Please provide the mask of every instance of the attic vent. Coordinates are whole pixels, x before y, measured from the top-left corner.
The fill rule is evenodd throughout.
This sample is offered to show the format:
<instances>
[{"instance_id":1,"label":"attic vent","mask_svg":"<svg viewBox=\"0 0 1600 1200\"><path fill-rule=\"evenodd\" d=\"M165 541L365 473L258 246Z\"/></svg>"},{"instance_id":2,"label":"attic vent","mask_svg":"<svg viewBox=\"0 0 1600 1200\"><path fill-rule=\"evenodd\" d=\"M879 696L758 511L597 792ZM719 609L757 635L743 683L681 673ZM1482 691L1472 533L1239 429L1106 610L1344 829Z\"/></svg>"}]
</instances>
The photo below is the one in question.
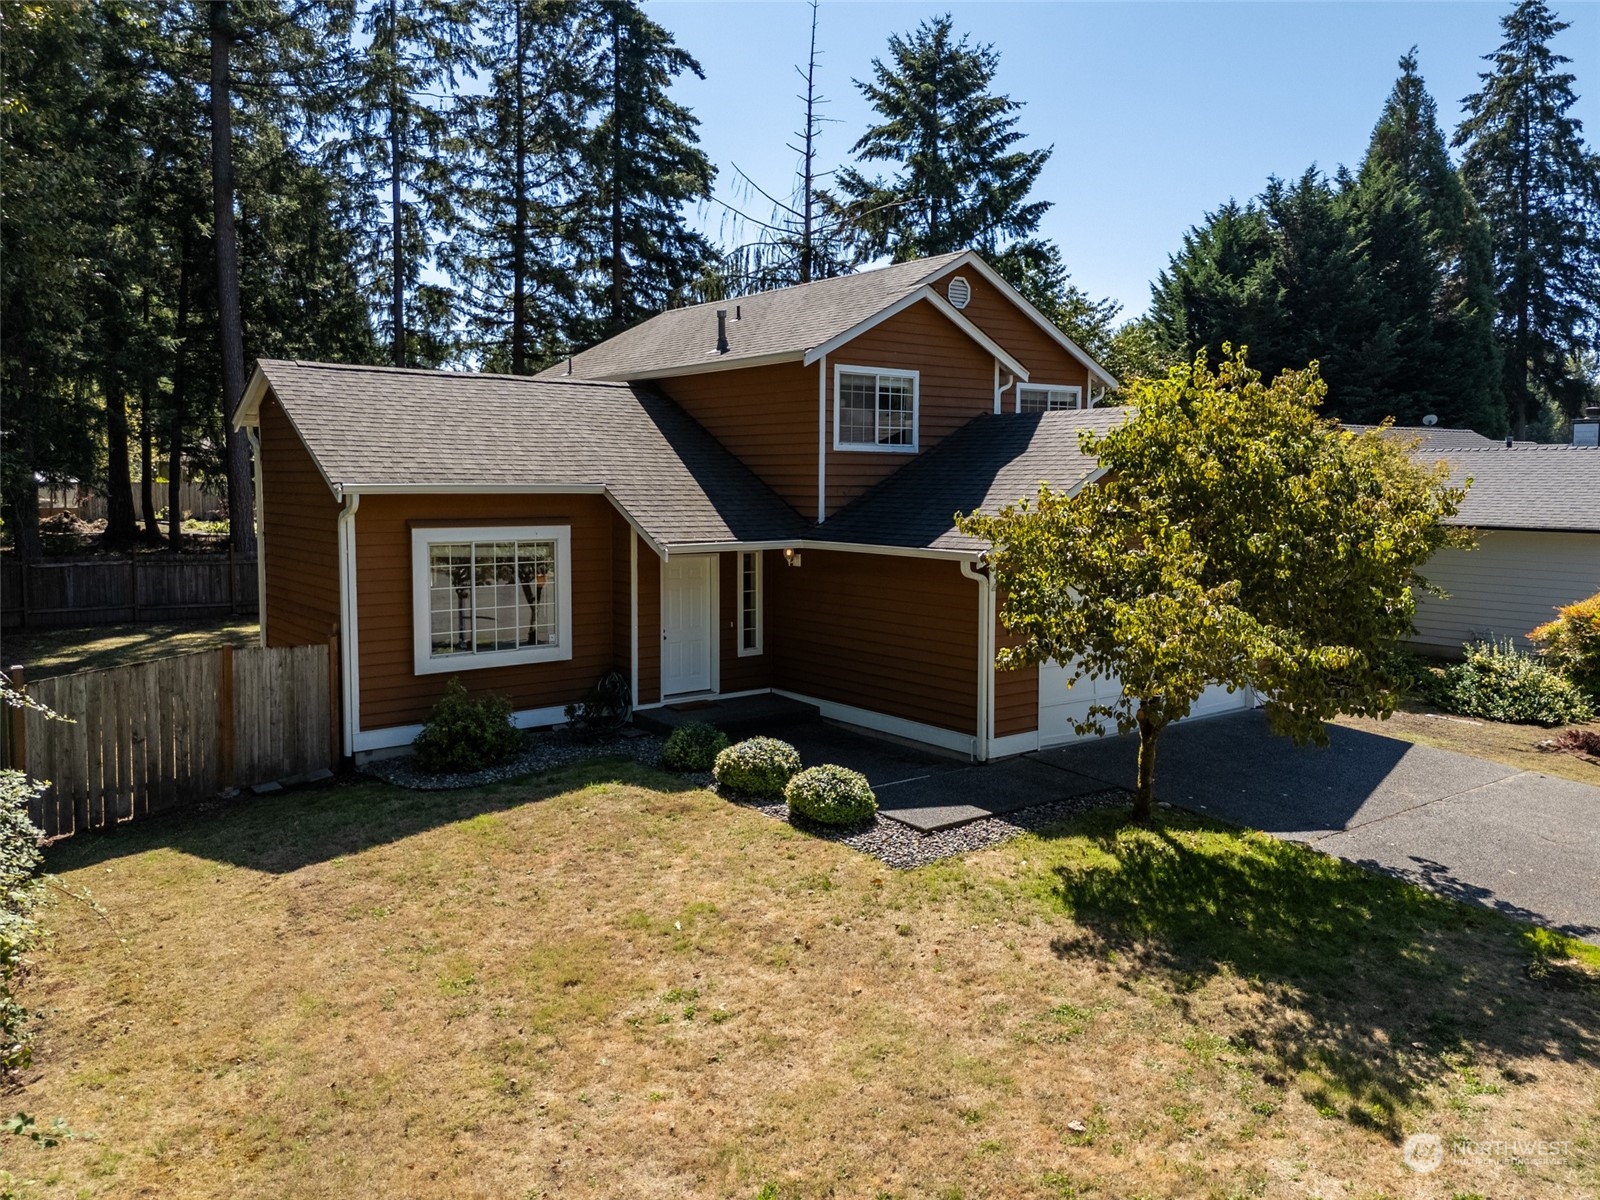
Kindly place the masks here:
<instances>
[{"instance_id":1,"label":"attic vent","mask_svg":"<svg viewBox=\"0 0 1600 1200\"><path fill-rule=\"evenodd\" d=\"M949 282L947 289L947 295L950 302L956 309L964 309L970 301L971 297L970 283L964 276L955 276Z\"/></svg>"}]
</instances>

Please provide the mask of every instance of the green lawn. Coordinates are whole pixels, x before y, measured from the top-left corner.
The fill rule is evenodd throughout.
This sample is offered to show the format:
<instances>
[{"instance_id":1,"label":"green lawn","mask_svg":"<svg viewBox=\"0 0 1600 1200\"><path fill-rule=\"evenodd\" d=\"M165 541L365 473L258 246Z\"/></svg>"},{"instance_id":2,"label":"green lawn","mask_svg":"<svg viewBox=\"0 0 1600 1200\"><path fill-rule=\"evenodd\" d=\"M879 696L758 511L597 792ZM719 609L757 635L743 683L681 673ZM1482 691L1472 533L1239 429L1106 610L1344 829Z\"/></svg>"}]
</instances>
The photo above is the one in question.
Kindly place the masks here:
<instances>
[{"instance_id":1,"label":"green lawn","mask_svg":"<svg viewBox=\"0 0 1600 1200\"><path fill-rule=\"evenodd\" d=\"M45 1012L35 1070L9 1105L89 1135L49 1150L23 1145L3 1157L23 1196L940 1197L1575 1196L1600 1190L1600 954L1291 844L1171 812L1142 829L1107 811L943 865L902 872L631 763L601 763L467 793L412 793L368 783L297 792L57 846L49 862L68 888L90 890L102 909L57 899L24 999ZM1400 1143L1420 1130L1451 1140L1545 1139L1559 1150L1534 1162L1456 1155L1426 1178L1403 1166Z\"/></svg>"}]
</instances>

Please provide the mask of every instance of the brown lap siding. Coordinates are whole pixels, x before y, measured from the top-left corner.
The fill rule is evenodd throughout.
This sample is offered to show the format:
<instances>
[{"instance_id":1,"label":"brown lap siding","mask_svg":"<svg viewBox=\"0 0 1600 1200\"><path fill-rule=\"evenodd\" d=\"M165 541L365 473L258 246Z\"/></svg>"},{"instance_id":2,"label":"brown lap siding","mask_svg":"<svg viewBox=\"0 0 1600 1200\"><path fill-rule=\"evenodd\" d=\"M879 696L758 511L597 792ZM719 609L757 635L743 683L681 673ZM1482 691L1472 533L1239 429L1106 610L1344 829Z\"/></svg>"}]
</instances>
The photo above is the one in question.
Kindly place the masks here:
<instances>
[{"instance_id":1,"label":"brown lap siding","mask_svg":"<svg viewBox=\"0 0 1600 1200\"><path fill-rule=\"evenodd\" d=\"M767 649L773 687L969 734L976 732L978 584L964 577L954 561L806 550L800 567L769 565L766 596Z\"/></svg>"},{"instance_id":2,"label":"brown lap siding","mask_svg":"<svg viewBox=\"0 0 1600 1200\"><path fill-rule=\"evenodd\" d=\"M971 285L971 299L962 314L1010 352L1028 371L1031 383L1038 385L1084 386L1088 378L1086 366L1076 358L975 271L953 272L964 275ZM1003 411L1015 412L1016 392L1014 386L1003 397ZM950 276L936 282L935 288L944 295ZM1002 367L1002 384L1006 378Z\"/></svg>"},{"instance_id":3,"label":"brown lap siding","mask_svg":"<svg viewBox=\"0 0 1600 1200\"><path fill-rule=\"evenodd\" d=\"M270 646L290 646L325 642L337 629L340 611L337 519L341 507L276 399L269 395L261 406L260 423L263 526L261 541L265 576L264 621Z\"/></svg>"},{"instance_id":4,"label":"brown lap siding","mask_svg":"<svg viewBox=\"0 0 1600 1200\"><path fill-rule=\"evenodd\" d=\"M603 497L591 495L555 496L365 495L356 516L357 580L361 729L370 730L423 722L452 674L414 674L411 523L566 524L571 526L573 656L570 660L481 669L463 669L456 673L471 693L493 692L507 697L518 710L563 705L579 698L614 666L627 670L627 647L614 647L614 510Z\"/></svg>"},{"instance_id":5,"label":"brown lap siding","mask_svg":"<svg viewBox=\"0 0 1600 1200\"><path fill-rule=\"evenodd\" d=\"M720 692L734 692L763 689L770 686L770 671L767 653L740 656L740 637L742 577L739 553L724 553L719 556L719 632ZM764 571L769 579L776 561L777 569L782 569L780 552L772 551L765 554Z\"/></svg>"}]
</instances>

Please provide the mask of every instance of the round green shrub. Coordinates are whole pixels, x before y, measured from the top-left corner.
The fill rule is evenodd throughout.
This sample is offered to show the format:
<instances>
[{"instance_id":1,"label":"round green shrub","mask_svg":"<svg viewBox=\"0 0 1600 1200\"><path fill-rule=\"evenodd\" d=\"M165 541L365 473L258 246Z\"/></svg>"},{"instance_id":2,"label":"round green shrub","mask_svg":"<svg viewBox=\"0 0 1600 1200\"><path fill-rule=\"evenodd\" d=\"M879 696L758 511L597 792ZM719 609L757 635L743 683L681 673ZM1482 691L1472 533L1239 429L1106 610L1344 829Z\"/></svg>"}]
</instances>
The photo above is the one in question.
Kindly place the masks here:
<instances>
[{"instance_id":1,"label":"round green shrub","mask_svg":"<svg viewBox=\"0 0 1600 1200\"><path fill-rule=\"evenodd\" d=\"M1459 714L1501 722L1536 724L1550 726L1587 722L1594 717L1594 706L1582 689L1542 659L1519 652L1509 643L1477 643L1466 648L1464 661L1447 669L1437 698L1443 708Z\"/></svg>"},{"instance_id":2,"label":"round green shrub","mask_svg":"<svg viewBox=\"0 0 1600 1200\"><path fill-rule=\"evenodd\" d=\"M825 824L842 826L858 824L871 818L877 811L876 799L866 777L860 773L837 765L829 764L801 771L790 780L783 791L791 813Z\"/></svg>"},{"instance_id":3,"label":"round green shrub","mask_svg":"<svg viewBox=\"0 0 1600 1200\"><path fill-rule=\"evenodd\" d=\"M717 783L728 790L762 798L775 798L783 795L785 785L801 768L800 756L794 747L783 741L769 737L754 737L724 749L716 757L713 773Z\"/></svg>"},{"instance_id":4,"label":"round green shrub","mask_svg":"<svg viewBox=\"0 0 1600 1200\"><path fill-rule=\"evenodd\" d=\"M705 772L711 770L719 753L728 747L730 741L723 732L708 724L700 722L690 722L674 729L667 739L662 754L663 765L672 770L682 772Z\"/></svg>"},{"instance_id":5,"label":"round green shrub","mask_svg":"<svg viewBox=\"0 0 1600 1200\"><path fill-rule=\"evenodd\" d=\"M472 772L497 764L514 754L523 744L523 735L512 723L512 706L509 700L499 695L470 696L459 679L453 677L448 682L445 695L435 706L426 724L414 743L414 764L419 770L430 773Z\"/></svg>"}]
</instances>

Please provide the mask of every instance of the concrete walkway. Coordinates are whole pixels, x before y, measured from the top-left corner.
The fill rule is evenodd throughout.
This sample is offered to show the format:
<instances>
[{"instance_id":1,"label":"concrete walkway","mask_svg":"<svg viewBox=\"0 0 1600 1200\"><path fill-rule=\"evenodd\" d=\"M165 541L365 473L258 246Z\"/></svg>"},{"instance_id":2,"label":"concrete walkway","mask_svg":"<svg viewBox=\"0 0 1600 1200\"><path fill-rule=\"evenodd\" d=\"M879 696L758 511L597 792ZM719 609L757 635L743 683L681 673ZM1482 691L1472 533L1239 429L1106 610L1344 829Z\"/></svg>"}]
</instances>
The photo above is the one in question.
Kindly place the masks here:
<instances>
[{"instance_id":1,"label":"concrete walkway","mask_svg":"<svg viewBox=\"0 0 1600 1200\"><path fill-rule=\"evenodd\" d=\"M1157 771L1157 796L1169 803L1315 846L1327 853L1403 876L1436 891L1600 942L1600 788L1334 725L1328 748L1298 747L1269 733L1261 713L1240 713L1172 727L1162 738ZM1136 745L1132 738L1110 738L1060 748L1032 756L1081 776L1128 786L1134 777Z\"/></svg>"}]
</instances>

